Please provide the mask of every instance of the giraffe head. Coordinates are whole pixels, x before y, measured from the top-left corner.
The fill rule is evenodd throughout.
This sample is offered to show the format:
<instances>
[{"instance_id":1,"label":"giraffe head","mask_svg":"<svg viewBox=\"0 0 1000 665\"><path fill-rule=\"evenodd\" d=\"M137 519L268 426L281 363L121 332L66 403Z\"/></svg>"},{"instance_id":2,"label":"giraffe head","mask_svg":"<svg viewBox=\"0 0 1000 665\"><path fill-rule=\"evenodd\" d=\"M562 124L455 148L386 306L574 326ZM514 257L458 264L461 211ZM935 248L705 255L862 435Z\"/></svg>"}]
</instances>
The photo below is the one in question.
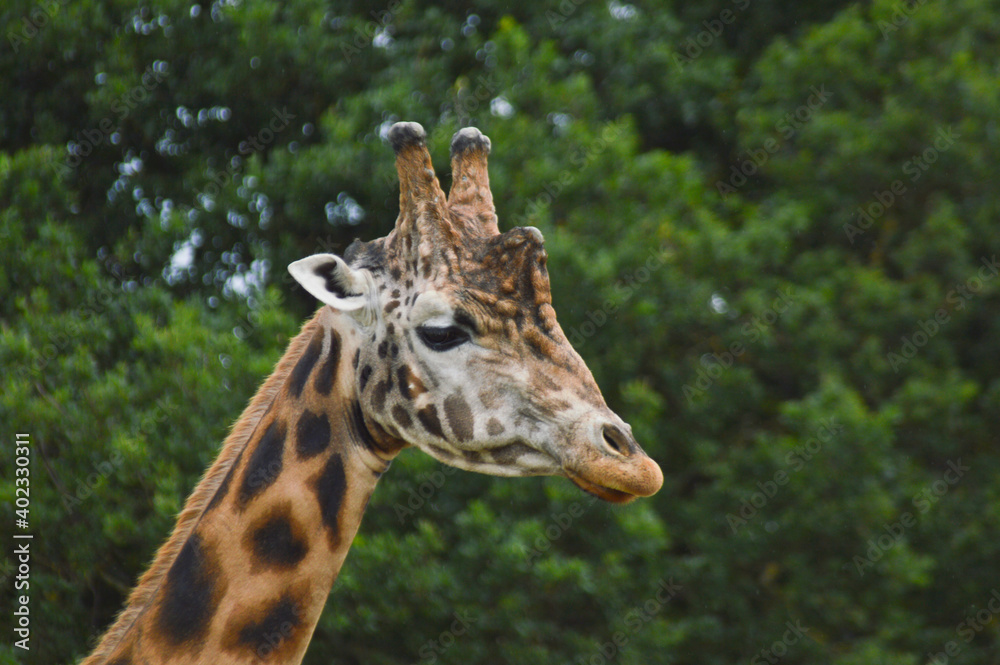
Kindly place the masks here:
<instances>
[{"instance_id":1,"label":"giraffe head","mask_svg":"<svg viewBox=\"0 0 1000 665\"><path fill-rule=\"evenodd\" d=\"M400 213L394 230L384 238L350 245L343 258L329 254L314 255L291 264L290 271L306 290L335 310L357 334L354 381L365 422L404 444L414 445L444 463L468 470L503 476L562 475L601 499L620 503L655 493L663 482L660 468L636 443L627 424L607 406L588 368L566 339L553 310L542 234L532 226L499 233L487 172L490 140L473 127L456 132L451 144L452 188L446 199L434 172L423 128L417 123L398 123L389 130L400 182Z\"/></svg>"}]
</instances>

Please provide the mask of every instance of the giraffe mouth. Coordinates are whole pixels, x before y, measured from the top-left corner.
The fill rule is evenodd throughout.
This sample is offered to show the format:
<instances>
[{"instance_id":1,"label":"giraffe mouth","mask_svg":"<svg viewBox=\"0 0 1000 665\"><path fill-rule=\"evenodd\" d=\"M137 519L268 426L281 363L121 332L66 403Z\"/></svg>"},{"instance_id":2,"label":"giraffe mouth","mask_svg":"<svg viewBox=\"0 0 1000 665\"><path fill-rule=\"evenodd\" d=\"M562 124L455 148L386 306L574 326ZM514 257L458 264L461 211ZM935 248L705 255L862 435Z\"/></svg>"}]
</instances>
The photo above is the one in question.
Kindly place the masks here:
<instances>
[{"instance_id":1,"label":"giraffe mouth","mask_svg":"<svg viewBox=\"0 0 1000 665\"><path fill-rule=\"evenodd\" d=\"M572 472L566 471L567 478L581 489L586 492L603 500L611 503L622 504L628 503L637 498L637 495L631 493L597 484L587 480Z\"/></svg>"},{"instance_id":2,"label":"giraffe mouth","mask_svg":"<svg viewBox=\"0 0 1000 665\"><path fill-rule=\"evenodd\" d=\"M622 504L628 503L640 497L647 497L656 493L663 485L663 476L659 465L644 452L633 439L627 426L599 416L584 420L575 427L568 445L557 447L562 475L586 492L609 503Z\"/></svg>"}]
</instances>

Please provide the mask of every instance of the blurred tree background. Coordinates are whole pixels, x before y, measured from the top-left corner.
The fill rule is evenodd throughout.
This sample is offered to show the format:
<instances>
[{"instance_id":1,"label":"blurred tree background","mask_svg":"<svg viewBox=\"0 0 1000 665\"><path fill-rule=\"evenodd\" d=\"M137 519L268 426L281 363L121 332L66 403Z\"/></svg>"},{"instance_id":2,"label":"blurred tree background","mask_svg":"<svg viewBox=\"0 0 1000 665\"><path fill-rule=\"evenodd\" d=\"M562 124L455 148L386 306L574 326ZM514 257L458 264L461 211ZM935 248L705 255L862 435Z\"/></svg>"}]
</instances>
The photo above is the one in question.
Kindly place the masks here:
<instances>
[{"instance_id":1,"label":"blurred tree background","mask_svg":"<svg viewBox=\"0 0 1000 665\"><path fill-rule=\"evenodd\" d=\"M588 362L607 398L666 472L663 491L621 509L594 502L563 479L494 479L448 469L415 451L404 452L380 485L310 647L306 663L728 664L739 663L1000 663L1000 578L1000 458L995 454L1000 407L999 195L1000 2L789 1L479 3L240 0L10 0L0 19L0 418L3 428L0 534L8 545L14 522L13 432L32 434L33 641L28 663L66 663L84 656L116 613L239 413L315 305L284 273L288 261L387 233L397 213L397 181L384 131L397 119L424 123L442 184L448 188L448 139L461 126L476 125L492 138L491 173L502 229L531 224L547 236L554 300L562 325ZM0 571L0 607L13 607L13 565L8 554ZM17 662L10 612L3 612L0 661ZM442 640L457 615L474 618L461 637Z\"/></svg>"}]
</instances>

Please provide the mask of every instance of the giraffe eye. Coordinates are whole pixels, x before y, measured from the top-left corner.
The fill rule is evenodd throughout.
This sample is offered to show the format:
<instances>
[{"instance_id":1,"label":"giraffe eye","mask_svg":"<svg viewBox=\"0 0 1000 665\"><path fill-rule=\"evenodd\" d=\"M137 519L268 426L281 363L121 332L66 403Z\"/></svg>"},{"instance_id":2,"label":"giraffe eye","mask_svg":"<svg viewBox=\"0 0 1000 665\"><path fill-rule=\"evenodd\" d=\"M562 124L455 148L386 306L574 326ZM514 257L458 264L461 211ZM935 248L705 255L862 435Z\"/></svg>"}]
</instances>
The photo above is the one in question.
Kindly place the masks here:
<instances>
[{"instance_id":1,"label":"giraffe eye","mask_svg":"<svg viewBox=\"0 0 1000 665\"><path fill-rule=\"evenodd\" d=\"M462 328L455 326L438 327L422 326L417 329L417 333L422 342L431 349L435 351L445 351L470 341L470 335Z\"/></svg>"}]
</instances>

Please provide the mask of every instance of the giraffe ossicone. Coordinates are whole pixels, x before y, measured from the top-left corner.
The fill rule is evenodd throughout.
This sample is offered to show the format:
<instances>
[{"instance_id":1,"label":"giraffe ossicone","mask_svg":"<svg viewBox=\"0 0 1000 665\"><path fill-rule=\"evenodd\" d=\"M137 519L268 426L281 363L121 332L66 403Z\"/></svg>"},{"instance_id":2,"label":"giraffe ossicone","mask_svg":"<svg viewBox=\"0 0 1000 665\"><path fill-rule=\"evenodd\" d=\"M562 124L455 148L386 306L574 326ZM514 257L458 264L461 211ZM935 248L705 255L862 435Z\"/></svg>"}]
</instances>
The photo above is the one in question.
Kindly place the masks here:
<instances>
[{"instance_id":1,"label":"giraffe ossicone","mask_svg":"<svg viewBox=\"0 0 1000 665\"><path fill-rule=\"evenodd\" d=\"M475 128L460 129L451 142L452 186L446 197L434 172L422 126L399 122L388 131L400 182L400 213L389 235L369 242L355 241L341 257L322 253L292 263L288 269L304 289L324 304L295 339L234 427L221 452L187 502L174 531L131 596L126 607L86 663L299 663L377 482L399 451L412 445L444 463L468 470L503 476L560 475L602 499L620 504L658 491L663 481L661 468L640 449L626 423L607 406L587 366L565 338L553 311L542 233L531 227L500 232L486 168L491 141Z\"/></svg>"}]
</instances>

